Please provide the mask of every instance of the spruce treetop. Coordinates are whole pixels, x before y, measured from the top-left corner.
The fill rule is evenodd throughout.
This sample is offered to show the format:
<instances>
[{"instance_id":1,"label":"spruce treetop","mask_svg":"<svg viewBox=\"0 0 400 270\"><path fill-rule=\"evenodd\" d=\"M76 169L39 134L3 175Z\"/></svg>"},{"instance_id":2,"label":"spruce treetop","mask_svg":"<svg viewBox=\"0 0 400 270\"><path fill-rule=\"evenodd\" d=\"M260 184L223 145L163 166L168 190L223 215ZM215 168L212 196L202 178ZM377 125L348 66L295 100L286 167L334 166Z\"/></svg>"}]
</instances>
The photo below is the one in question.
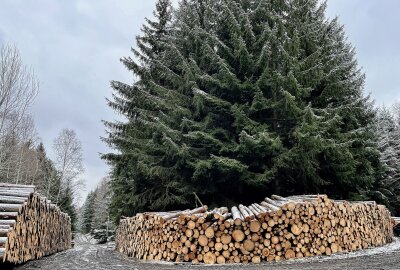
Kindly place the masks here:
<instances>
[{"instance_id":1,"label":"spruce treetop","mask_svg":"<svg viewBox=\"0 0 400 270\"><path fill-rule=\"evenodd\" d=\"M113 165L112 181L115 205L122 204L131 209L119 212L158 210L195 206L194 191L206 205L220 204L246 203L273 193L284 195L298 193L325 193L338 198L359 197L372 188L380 170L379 154L375 144L376 138L369 124L375 116L370 99L363 94L364 76L357 63L354 49L347 40L343 28L336 19L331 20L325 17L326 4L315 0L255 0L251 1L227 0L183 0L174 11L168 1L158 1L154 21L147 21L133 51L136 59L123 58L123 63L139 78L132 86L119 82L112 82L116 95L108 104L127 117L125 123L107 123L110 132L106 141L119 152L103 156Z\"/></svg>"}]
</instances>

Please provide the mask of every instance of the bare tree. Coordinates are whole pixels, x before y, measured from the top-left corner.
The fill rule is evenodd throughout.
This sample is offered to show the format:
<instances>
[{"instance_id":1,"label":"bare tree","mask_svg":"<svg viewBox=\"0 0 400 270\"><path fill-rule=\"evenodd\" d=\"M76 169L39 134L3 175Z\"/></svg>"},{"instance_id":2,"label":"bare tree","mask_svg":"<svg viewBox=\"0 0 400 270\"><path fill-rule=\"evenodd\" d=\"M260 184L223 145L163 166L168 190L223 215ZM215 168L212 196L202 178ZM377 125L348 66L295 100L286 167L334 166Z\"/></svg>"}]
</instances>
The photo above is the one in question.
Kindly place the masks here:
<instances>
[{"instance_id":1,"label":"bare tree","mask_svg":"<svg viewBox=\"0 0 400 270\"><path fill-rule=\"evenodd\" d=\"M78 138L74 130L68 129L63 129L58 136L54 141L53 147L55 155L55 164L56 168L59 173L60 180L61 184L57 196L56 203L58 203L62 189L69 188L75 193L77 192L77 188L82 184L78 181L78 177L84 172L84 168L82 162L82 148L81 143Z\"/></svg>"},{"instance_id":2,"label":"bare tree","mask_svg":"<svg viewBox=\"0 0 400 270\"><path fill-rule=\"evenodd\" d=\"M18 184L20 182L27 184L30 182L28 178L35 178L35 170L37 163L36 151L35 153L34 148L37 138L36 131L33 119L31 116L25 116L22 120L17 131L19 137L20 145L18 150L15 154L18 156L17 161L15 182Z\"/></svg>"},{"instance_id":3,"label":"bare tree","mask_svg":"<svg viewBox=\"0 0 400 270\"><path fill-rule=\"evenodd\" d=\"M3 45L0 49L0 170L2 167L2 161L5 153L7 153L7 149L6 139L12 134L16 134L16 130L22 125L27 116L30 107L38 93L39 85L38 81L32 70L23 64L18 50L15 46L7 45Z\"/></svg>"},{"instance_id":4,"label":"bare tree","mask_svg":"<svg viewBox=\"0 0 400 270\"><path fill-rule=\"evenodd\" d=\"M37 135L33 119L30 115L26 115L15 128L13 128L6 133L3 139L3 147L0 148L2 156L0 171L0 180L2 181L19 183L24 184L29 184L38 172L37 169L37 157L35 149L35 144L37 141ZM11 122L15 118L11 114Z\"/></svg>"}]
</instances>

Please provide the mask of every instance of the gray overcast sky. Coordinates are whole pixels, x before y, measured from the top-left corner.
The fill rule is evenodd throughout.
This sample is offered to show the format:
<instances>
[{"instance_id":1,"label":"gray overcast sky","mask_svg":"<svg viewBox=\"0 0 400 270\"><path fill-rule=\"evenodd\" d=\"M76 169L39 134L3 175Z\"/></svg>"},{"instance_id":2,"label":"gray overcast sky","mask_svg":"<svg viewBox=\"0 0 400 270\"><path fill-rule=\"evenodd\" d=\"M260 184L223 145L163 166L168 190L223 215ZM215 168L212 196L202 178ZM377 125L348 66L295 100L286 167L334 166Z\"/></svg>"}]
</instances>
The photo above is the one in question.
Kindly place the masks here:
<instances>
[{"instance_id":1,"label":"gray overcast sky","mask_svg":"<svg viewBox=\"0 0 400 270\"><path fill-rule=\"evenodd\" d=\"M33 108L33 112L39 134L50 154L53 140L62 128L74 128L83 144L85 168L86 190L92 190L109 169L99 157L99 153L107 152L107 148L100 140L100 136L104 135L104 128L100 120L114 120L117 116L106 106L105 97L111 94L109 80L119 80L129 83L134 79L119 61L120 57L129 55L134 38L138 34L145 17L151 15L156 0L1 0L0 17L0 44L5 42L16 44L20 50L25 63L33 67L41 83L40 93ZM339 16L340 22L344 25L350 41L356 46L359 62L367 75L366 93L370 92L378 104L390 104L396 99L400 100L400 68L395 64L400 63L400 54L397 47L400 39L400 18L397 13L400 9L400 1L396 0L377 1L373 0L328 0L328 13L330 17Z\"/></svg>"}]
</instances>

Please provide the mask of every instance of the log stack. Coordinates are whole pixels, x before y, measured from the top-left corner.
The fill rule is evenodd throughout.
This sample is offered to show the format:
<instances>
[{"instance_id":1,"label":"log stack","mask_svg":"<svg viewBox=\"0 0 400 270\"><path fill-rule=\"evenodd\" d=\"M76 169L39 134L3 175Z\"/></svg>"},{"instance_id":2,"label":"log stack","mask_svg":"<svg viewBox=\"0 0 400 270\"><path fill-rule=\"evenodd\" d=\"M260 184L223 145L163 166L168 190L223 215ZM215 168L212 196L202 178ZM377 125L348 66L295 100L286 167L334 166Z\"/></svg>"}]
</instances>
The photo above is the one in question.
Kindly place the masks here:
<instances>
[{"instance_id":1,"label":"log stack","mask_svg":"<svg viewBox=\"0 0 400 270\"><path fill-rule=\"evenodd\" d=\"M71 221L69 216L61 211L58 207L45 198L35 192L35 186L27 186L4 183L0 183L0 262L6 262L18 264L45 256L71 248Z\"/></svg>"},{"instance_id":2,"label":"log stack","mask_svg":"<svg viewBox=\"0 0 400 270\"><path fill-rule=\"evenodd\" d=\"M263 261L277 261L288 259L334 254L340 252L349 252L387 244L392 241L393 235L390 213L385 207L374 202L358 202L336 201L330 199L324 195L305 195L288 197L273 196L262 201L248 206L240 205L231 208L229 212L227 208L208 210L206 206L191 210L156 213L142 213L132 217L122 219L117 230L116 239L116 250L130 257L145 260L162 260L176 262L185 262L210 264L241 263L253 263L257 264Z\"/></svg>"}]
</instances>

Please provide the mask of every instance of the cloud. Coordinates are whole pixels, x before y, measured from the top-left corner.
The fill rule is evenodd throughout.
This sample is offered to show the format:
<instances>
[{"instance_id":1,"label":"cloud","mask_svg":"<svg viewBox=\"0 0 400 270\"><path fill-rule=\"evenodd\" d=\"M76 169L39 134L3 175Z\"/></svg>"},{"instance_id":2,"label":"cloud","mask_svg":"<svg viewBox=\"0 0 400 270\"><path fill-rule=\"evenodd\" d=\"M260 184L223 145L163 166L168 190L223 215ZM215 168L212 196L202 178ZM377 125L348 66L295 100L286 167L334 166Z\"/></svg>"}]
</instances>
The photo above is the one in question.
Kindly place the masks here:
<instances>
[{"instance_id":1,"label":"cloud","mask_svg":"<svg viewBox=\"0 0 400 270\"><path fill-rule=\"evenodd\" d=\"M398 51L398 45L400 41L400 18L397 13L400 8L400 1L396 0L377 1L371 0L330 0L328 3L328 15L331 17L338 16L341 23L345 25L345 30L351 43L355 46L359 63L362 67L367 77L365 90L372 93L372 97L376 100L377 104L391 104L396 100L400 100L400 80L398 63L400 62L400 54Z\"/></svg>"},{"instance_id":2,"label":"cloud","mask_svg":"<svg viewBox=\"0 0 400 270\"><path fill-rule=\"evenodd\" d=\"M50 154L53 140L62 128L74 128L83 144L86 186L85 194L94 187L109 170L104 161L100 160L99 153L110 151L99 138L105 134L101 120L112 120L118 117L106 104L105 97L109 97L112 91L109 85L109 80L119 80L129 83L134 79L119 61L120 57L130 55L130 49L134 44L134 37L140 33L140 28L146 16L151 16L155 1L123 0L116 1L100 0L95 1L79 0L3 0L0 12L0 42L16 43L26 64L33 67L41 83L40 93L32 109L39 134Z\"/></svg>"}]
</instances>

